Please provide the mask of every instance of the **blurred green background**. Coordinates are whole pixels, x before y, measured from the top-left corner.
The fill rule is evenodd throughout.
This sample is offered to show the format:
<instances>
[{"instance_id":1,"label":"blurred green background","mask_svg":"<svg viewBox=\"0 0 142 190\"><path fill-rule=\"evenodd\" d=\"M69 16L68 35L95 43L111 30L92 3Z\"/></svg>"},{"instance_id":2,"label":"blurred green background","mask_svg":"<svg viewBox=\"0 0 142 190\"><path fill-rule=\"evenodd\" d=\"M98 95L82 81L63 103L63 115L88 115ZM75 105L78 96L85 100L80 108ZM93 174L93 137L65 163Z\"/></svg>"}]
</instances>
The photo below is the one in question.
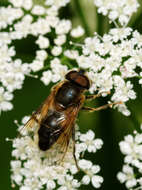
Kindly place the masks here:
<instances>
[{"instance_id":1,"label":"blurred green background","mask_svg":"<svg viewBox=\"0 0 142 190\"><path fill-rule=\"evenodd\" d=\"M100 190L108 190L112 189L119 190L126 190L125 186L120 184L116 177L117 172L121 170L123 162L123 156L119 150L118 142L122 140L124 136L131 132L135 129L138 128L140 123L142 123L142 90L140 86L141 85L137 85L138 80L134 79L132 80L135 85L135 89L137 93L137 99L128 103L128 106L132 113L130 117L126 117L119 113L115 110L108 109L100 112L92 113L80 112L77 122L79 124L81 132L85 132L86 130L91 129L95 131L97 138L102 138L104 142L103 148L94 155L87 155L95 163L101 166L101 174L104 178L104 182ZM0 190L7 190L12 189L10 185L10 162L12 158L11 153L12 149L11 142L6 142L4 138L15 138L17 134L16 130L17 126L12 122L16 119L20 122L23 116L29 115L43 102L45 98L49 95L52 84L46 87L37 79L27 77L24 83L22 90L18 90L14 92L14 97L13 101L14 109L11 111L6 112L2 112L0 119L1 133L0 131L1 138L0 149L1 153L0 160ZM109 30L110 27L114 27L113 24L109 25L107 18L97 14L95 6L93 6L93 1L89 0L72 0L70 5L60 10L60 15L63 19L63 17L70 18L73 22L73 26L80 24L86 29L86 35L92 35L96 31L101 35ZM27 61L31 60L35 55L36 46L32 42L33 38L29 38L19 42L15 42L17 52L17 57L23 58ZM134 15L129 24L133 28L137 30L142 33L142 8L140 8L137 14ZM100 98L96 100L89 103L90 106L97 106L105 104L108 100L105 98ZM0 6L7 6L7 0L0 0ZM81 189L86 189L90 190L94 189L91 185L87 186L81 187Z\"/></svg>"}]
</instances>

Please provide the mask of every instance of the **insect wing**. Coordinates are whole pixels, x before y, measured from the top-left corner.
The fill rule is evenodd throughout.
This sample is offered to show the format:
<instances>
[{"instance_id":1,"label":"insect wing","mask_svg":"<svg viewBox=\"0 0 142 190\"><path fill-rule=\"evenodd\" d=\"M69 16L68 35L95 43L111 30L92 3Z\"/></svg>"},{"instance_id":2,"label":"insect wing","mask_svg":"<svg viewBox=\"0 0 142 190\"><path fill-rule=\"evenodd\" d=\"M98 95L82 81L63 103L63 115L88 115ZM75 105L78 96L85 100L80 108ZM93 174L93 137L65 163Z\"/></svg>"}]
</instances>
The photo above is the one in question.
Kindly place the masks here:
<instances>
[{"instance_id":1,"label":"insect wing","mask_svg":"<svg viewBox=\"0 0 142 190\"><path fill-rule=\"evenodd\" d=\"M37 110L37 111L33 113L31 117L24 126L20 129L19 128L19 133L20 135L25 134L27 135L29 130L30 131L33 130L33 131L38 128L39 128L40 125L42 121L46 119L48 112L49 109L54 109L54 98L57 91L63 83L64 82L60 82L60 83L52 87L51 93L50 94L46 99L40 106Z\"/></svg>"},{"instance_id":2,"label":"insect wing","mask_svg":"<svg viewBox=\"0 0 142 190\"><path fill-rule=\"evenodd\" d=\"M19 134L22 135L26 135L32 132L37 132L38 128L39 128L42 121L43 120L47 117L48 111L50 108L51 106L52 108L53 100L53 92L51 92L51 93L47 98L41 105L37 110L38 111L34 112L30 118L24 126L19 130Z\"/></svg>"},{"instance_id":3,"label":"insect wing","mask_svg":"<svg viewBox=\"0 0 142 190\"><path fill-rule=\"evenodd\" d=\"M75 121L81 106L84 101L84 96L82 96L82 97L78 103L77 105L74 105L68 108L65 112L66 119L61 123L61 130L62 132L57 140L53 145L51 148L52 149L54 153L56 152L56 154L53 155L56 157L57 157L59 162L62 162L67 152L68 148L70 144L70 140L71 140L74 129Z\"/></svg>"}]
</instances>

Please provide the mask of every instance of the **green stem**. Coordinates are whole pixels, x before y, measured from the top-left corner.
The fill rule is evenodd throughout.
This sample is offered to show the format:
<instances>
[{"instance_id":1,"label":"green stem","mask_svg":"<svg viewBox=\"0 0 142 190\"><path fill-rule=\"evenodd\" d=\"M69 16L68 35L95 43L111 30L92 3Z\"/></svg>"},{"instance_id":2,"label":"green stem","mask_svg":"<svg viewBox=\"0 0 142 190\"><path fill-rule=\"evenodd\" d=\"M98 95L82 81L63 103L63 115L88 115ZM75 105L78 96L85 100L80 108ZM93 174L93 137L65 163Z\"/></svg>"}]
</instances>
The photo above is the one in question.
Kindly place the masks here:
<instances>
[{"instance_id":1,"label":"green stem","mask_svg":"<svg viewBox=\"0 0 142 190\"><path fill-rule=\"evenodd\" d=\"M108 32L110 25L108 21L107 17L105 17L101 14L97 14L97 20L96 18L97 22L97 33L101 36L103 36L103 34Z\"/></svg>"},{"instance_id":2,"label":"green stem","mask_svg":"<svg viewBox=\"0 0 142 190\"><path fill-rule=\"evenodd\" d=\"M82 24L85 30L86 35L89 36L90 36L90 30L87 22L84 14L82 8L80 4L80 1L78 0L74 0L74 4L77 11L76 11L78 14L80 18Z\"/></svg>"},{"instance_id":3,"label":"green stem","mask_svg":"<svg viewBox=\"0 0 142 190\"><path fill-rule=\"evenodd\" d=\"M129 118L130 120L133 124L134 128L137 132L141 133L140 124L140 123L136 117L136 116L133 111L129 108L129 109L131 113L131 114Z\"/></svg>"}]
</instances>

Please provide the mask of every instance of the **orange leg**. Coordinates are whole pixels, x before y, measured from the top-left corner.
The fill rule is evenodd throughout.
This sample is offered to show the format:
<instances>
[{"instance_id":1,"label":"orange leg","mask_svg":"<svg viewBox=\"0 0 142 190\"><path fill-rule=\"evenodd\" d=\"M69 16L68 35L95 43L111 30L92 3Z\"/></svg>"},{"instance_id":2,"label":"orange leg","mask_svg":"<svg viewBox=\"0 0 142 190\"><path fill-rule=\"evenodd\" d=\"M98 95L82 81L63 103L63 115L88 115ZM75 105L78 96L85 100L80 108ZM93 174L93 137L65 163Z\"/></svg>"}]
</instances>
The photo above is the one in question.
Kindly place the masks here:
<instances>
[{"instance_id":1,"label":"orange leg","mask_svg":"<svg viewBox=\"0 0 142 190\"><path fill-rule=\"evenodd\" d=\"M99 111L105 109L109 107L112 108L112 106L118 104L122 104L122 102L116 102L108 104L98 107L98 108L85 107L82 107L82 110L85 110L91 112L95 111Z\"/></svg>"},{"instance_id":2,"label":"orange leg","mask_svg":"<svg viewBox=\"0 0 142 190\"><path fill-rule=\"evenodd\" d=\"M106 91L93 95L86 95L86 100L90 100L95 99L102 96L102 94L106 93L104 94L110 94L110 91Z\"/></svg>"}]
</instances>

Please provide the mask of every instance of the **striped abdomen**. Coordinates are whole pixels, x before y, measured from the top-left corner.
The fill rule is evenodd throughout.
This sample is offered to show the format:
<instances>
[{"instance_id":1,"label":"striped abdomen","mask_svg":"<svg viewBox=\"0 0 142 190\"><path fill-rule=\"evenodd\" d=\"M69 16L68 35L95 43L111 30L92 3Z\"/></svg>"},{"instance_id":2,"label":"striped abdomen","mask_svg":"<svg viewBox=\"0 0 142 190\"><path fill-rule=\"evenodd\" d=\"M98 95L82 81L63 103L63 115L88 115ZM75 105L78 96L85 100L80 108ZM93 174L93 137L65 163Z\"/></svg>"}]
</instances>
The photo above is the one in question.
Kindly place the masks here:
<instances>
[{"instance_id":1,"label":"striped abdomen","mask_svg":"<svg viewBox=\"0 0 142 190\"><path fill-rule=\"evenodd\" d=\"M42 122L39 130L38 131L39 140L38 144L40 149L44 151L48 150L57 140L62 132L63 129L61 128L60 123L63 119L61 114L59 112L53 111L54 112L50 113L48 117Z\"/></svg>"}]
</instances>

